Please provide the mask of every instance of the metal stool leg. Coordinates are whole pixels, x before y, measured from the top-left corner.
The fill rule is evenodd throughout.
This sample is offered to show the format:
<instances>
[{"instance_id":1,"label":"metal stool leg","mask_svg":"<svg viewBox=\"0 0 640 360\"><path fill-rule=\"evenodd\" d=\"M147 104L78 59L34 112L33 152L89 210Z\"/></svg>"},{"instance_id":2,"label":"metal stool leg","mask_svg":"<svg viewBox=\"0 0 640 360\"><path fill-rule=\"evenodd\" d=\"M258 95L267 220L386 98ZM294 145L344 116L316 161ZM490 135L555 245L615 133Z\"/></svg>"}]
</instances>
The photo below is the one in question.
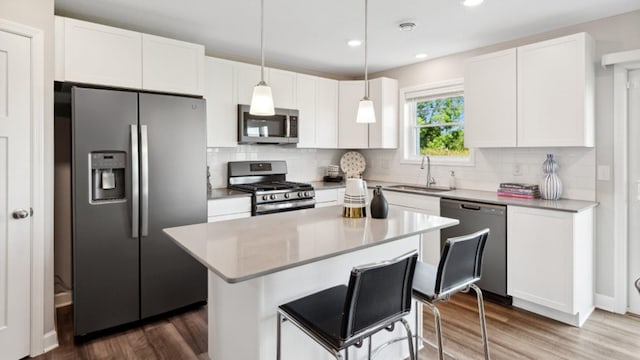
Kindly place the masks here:
<instances>
[{"instance_id":1,"label":"metal stool leg","mask_svg":"<svg viewBox=\"0 0 640 360\"><path fill-rule=\"evenodd\" d=\"M415 304L415 333L415 344L414 348L416 353L415 356L416 360L418 360L419 356L419 348L420 334L418 329L419 325L419 316L418 305L419 303L416 299Z\"/></svg>"},{"instance_id":2,"label":"metal stool leg","mask_svg":"<svg viewBox=\"0 0 640 360\"><path fill-rule=\"evenodd\" d=\"M469 286L476 291L479 314L481 329L483 344L485 356L485 360L490 360L487 331L486 326L486 321L484 307L483 296L480 288L473 284Z\"/></svg>"},{"instance_id":3,"label":"metal stool leg","mask_svg":"<svg viewBox=\"0 0 640 360\"><path fill-rule=\"evenodd\" d=\"M281 359L281 334L282 316L278 310L277 315L277 333L276 354L276 359L279 360Z\"/></svg>"},{"instance_id":4,"label":"metal stool leg","mask_svg":"<svg viewBox=\"0 0 640 360\"><path fill-rule=\"evenodd\" d=\"M439 311L435 305L429 302L424 301L423 304L429 306L434 315L435 328L436 332L437 343L438 353L438 360L444 360L444 356L442 336L440 315Z\"/></svg>"},{"instance_id":5,"label":"metal stool leg","mask_svg":"<svg viewBox=\"0 0 640 360\"><path fill-rule=\"evenodd\" d=\"M410 357L411 360L416 360L416 356L413 348L412 339L412 333L409 324L406 320L407 319L402 318L401 321L405 328L407 333L407 339L409 347Z\"/></svg>"},{"instance_id":6,"label":"metal stool leg","mask_svg":"<svg viewBox=\"0 0 640 360\"><path fill-rule=\"evenodd\" d=\"M371 355L372 345L372 336L369 336L368 341L368 360L370 360L372 359Z\"/></svg>"}]
</instances>

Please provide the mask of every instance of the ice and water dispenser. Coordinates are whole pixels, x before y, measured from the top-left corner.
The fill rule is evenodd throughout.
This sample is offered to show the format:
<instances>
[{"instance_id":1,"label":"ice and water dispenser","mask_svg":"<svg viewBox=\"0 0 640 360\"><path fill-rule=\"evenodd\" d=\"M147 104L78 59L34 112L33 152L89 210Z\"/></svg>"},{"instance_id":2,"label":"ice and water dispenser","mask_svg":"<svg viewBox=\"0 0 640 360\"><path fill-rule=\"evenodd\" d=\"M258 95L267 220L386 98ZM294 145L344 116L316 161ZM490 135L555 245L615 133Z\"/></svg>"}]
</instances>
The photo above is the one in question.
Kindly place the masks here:
<instances>
[{"instance_id":1,"label":"ice and water dispenser","mask_svg":"<svg viewBox=\"0 0 640 360\"><path fill-rule=\"evenodd\" d=\"M125 184L126 152L91 152L90 157L91 185L90 202L94 203L121 201L126 200Z\"/></svg>"}]
</instances>

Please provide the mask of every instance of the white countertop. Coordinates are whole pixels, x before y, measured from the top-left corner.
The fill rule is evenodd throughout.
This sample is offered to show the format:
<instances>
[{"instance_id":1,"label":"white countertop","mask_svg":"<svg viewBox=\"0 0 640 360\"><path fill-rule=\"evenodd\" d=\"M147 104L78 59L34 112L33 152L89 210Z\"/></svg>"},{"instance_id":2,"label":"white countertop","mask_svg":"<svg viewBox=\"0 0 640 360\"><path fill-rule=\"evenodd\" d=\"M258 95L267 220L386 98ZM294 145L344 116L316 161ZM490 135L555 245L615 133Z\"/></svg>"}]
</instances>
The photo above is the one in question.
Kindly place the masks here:
<instances>
[{"instance_id":1,"label":"white countertop","mask_svg":"<svg viewBox=\"0 0 640 360\"><path fill-rule=\"evenodd\" d=\"M236 283L346 253L430 231L459 224L457 220L428 215L390 205L387 219L374 219L370 218L354 219L342 218L342 206L302 210L213 223L199 224L164 229L164 231L189 253L228 283Z\"/></svg>"}]
</instances>

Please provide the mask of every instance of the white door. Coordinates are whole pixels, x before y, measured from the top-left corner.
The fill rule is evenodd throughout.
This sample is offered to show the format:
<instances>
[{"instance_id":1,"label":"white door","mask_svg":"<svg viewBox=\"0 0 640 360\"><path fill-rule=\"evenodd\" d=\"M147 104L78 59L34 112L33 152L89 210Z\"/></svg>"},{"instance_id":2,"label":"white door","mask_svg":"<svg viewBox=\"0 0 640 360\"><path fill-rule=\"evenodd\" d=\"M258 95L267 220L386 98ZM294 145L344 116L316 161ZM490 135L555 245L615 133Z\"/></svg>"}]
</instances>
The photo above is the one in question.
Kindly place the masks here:
<instances>
[{"instance_id":1,"label":"white door","mask_svg":"<svg viewBox=\"0 0 640 360\"><path fill-rule=\"evenodd\" d=\"M30 122L30 40L24 37L0 31L0 350L0 360L21 358L29 354L30 310L30 231L31 223L29 215L30 203Z\"/></svg>"},{"instance_id":2,"label":"white door","mask_svg":"<svg viewBox=\"0 0 640 360\"><path fill-rule=\"evenodd\" d=\"M630 188L628 193L630 197L629 202L629 239L628 250L629 272L629 282L628 286L629 292L629 311L636 314L640 314L640 291L636 288L634 283L640 276L640 220L640 187L640 142L636 140L640 138L640 70L629 71L628 107L629 145L629 182Z\"/></svg>"}]
</instances>

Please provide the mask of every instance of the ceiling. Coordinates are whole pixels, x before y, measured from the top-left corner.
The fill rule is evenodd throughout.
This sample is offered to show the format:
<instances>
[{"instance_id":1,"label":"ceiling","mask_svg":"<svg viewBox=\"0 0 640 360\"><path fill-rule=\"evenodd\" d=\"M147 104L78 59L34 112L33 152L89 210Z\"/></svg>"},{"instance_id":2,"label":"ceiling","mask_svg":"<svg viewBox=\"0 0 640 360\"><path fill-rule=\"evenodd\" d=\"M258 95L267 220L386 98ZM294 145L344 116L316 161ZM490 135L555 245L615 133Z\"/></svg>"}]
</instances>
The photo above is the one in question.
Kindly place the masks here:
<instances>
[{"instance_id":1,"label":"ceiling","mask_svg":"<svg viewBox=\"0 0 640 360\"><path fill-rule=\"evenodd\" d=\"M474 8L461 6L460 0L369 0L369 72L376 72L421 61L415 58L416 53L427 53L431 59L563 27L640 9L640 0L486 0L484 4ZM56 14L82 19L148 33L204 44L208 55L249 62L258 63L260 52L260 0L90 0L55 0ZM364 72L364 47L350 48L345 43L351 39L364 37L364 0L265 0L265 62L267 66L330 74L340 77L358 77ZM416 22L417 26L412 32L399 31L398 24L406 21Z\"/></svg>"}]
</instances>

